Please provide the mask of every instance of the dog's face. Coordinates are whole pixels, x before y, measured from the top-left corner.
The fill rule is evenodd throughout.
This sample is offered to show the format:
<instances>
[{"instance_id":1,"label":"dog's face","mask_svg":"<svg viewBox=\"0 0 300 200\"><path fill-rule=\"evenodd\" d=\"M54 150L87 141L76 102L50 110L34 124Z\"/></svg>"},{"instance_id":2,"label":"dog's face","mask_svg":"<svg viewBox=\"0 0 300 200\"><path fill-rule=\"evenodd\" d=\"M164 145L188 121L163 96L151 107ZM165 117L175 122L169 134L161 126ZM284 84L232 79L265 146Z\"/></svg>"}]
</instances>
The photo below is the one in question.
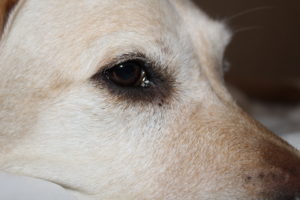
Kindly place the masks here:
<instances>
[{"instance_id":1,"label":"dog's face","mask_svg":"<svg viewBox=\"0 0 300 200\"><path fill-rule=\"evenodd\" d=\"M225 26L210 19L187 0L80 0L67 1L55 0L48 1L28 0L19 2L7 20L0 20L5 26L1 41L0 64L0 169L8 172L36 177L58 183L75 194L80 199L169 199L176 200L219 199L296 199L300 191L300 161L298 152L250 118L237 107L224 87L222 79L222 54L230 36ZM2 0L2 15L7 14L4 10L11 1Z\"/></svg>"}]
</instances>

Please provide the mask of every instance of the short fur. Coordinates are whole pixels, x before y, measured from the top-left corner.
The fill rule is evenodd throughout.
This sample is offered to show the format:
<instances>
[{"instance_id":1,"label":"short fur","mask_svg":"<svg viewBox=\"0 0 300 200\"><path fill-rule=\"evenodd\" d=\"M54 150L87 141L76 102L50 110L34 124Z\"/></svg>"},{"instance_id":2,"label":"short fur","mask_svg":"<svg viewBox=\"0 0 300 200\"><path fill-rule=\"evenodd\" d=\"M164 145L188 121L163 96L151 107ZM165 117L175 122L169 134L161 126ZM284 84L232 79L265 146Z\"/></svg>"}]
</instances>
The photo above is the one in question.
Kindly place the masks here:
<instances>
[{"instance_id":1,"label":"short fur","mask_svg":"<svg viewBox=\"0 0 300 200\"><path fill-rule=\"evenodd\" d=\"M75 195L80 200L143 200L194 200L229 199L233 200L272 199L287 199L300 195L300 165L299 152L266 129L237 107L224 85L221 66L224 49L230 39L230 32L225 25L208 17L192 3L186 0L74 0L70 1L52 0L20 0L14 9L6 9L11 0L1 0L1 23L5 26L0 45L0 169L6 172L35 177L59 184ZM154 61L166 77L171 77L168 99L163 96L152 101L134 101L109 91L103 83L96 83L91 77L122 55L137 52Z\"/></svg>"}]
</instances>

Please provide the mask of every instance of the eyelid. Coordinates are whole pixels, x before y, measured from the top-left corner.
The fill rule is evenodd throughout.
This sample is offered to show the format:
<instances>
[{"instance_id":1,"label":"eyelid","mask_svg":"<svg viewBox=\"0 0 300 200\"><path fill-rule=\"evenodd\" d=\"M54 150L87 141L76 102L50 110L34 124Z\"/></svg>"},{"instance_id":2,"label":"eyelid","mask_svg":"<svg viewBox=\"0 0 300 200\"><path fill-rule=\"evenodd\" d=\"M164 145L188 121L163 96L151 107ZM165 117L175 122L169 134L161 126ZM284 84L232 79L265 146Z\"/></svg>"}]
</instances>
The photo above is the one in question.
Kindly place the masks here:
<instances>
[{"instance_id":1,"label":"eyelid","mask_svg":"<svg viewBox=\"0 0 300 200\"><path fill-rule=\"evenodd\" d=\"M109 64L105 65L101 71L104 71L112 67L120 64L127 61L133 60L137 60L144 61L146 63L151 63L147 59L145 55L145 54L138 52L133 52L135 53L131 53L123 54L114 58Z\"/></svg>"},{"instance_id":2,"label":"eyelid","mask_svg":"<svg viewBox=\"0 0 300 200\"><path fill-rule=\"evenodd\" d=\"M151 66L153 62L149 61L145 55L146 54L144 54L140 52L131 52L133 53L128 53L117 56L113 59L107 64L101 67L100 68L91 78L93 80L100 80L101 76L102 75L108 70L120 64L128 61L132 61L134 60L138 61L143 62L148 66L148 65ZM145 69L143 69L147 72L149 70Z\"/></svg>"}]
</instances>

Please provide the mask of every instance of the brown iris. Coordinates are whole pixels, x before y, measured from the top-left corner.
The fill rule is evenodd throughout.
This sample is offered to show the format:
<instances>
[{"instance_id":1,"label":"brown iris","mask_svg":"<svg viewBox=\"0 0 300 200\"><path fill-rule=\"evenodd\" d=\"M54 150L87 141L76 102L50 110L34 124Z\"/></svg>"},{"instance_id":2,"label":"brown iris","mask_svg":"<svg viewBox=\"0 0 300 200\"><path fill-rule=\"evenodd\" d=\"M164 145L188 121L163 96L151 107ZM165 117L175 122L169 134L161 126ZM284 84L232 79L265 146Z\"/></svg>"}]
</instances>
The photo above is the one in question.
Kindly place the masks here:
<instances>
[{"instance_id":1,"label":"brown iris","mask_svg":"<svg viewBox=\"0 0 300 200\"><path fill-rule=\"evenodd\" d=\"M142 86L144 81L146 80L146 75L140 62L136 61L127 61L113 67L109 69L104 72L106 77L110 80L116 84L120 86L131 87L135 87Z\"/></svg>"}]
</instances>

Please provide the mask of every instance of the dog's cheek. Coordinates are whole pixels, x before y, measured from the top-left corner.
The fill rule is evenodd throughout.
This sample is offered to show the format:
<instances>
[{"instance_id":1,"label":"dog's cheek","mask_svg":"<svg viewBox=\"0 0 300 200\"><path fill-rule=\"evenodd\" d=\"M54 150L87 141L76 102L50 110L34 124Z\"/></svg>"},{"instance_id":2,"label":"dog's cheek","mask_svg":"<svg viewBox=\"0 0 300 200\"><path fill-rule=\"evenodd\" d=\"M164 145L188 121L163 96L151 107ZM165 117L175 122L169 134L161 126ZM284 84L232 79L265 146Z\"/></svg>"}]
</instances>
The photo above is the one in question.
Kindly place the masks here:
<instances>
[{"instance_id":1,"label":"dog's cheek","mask_svg":"<svg viewBox=\"0 0 300 200\"><path fill-rule=\"evenodd\" d=\"M34 174L43 178L57 177L56 172L62 173L57 182L65 181L67 179L71 179L72 184L87 183L83 188L89 189L90 185L97 185L98 189L112 181L117 182L125 178L124 185L133 184L145 173L152 162L151 155L161 135L159 130L163 123L158 114L158 118L148 117L155 111L149 110L142 113L137 112L135 108L129 108L119 107L104 101L104 97L96 93L94 88L83 86L70 89L55 97L45 100L42 108L39 109L39 119L31 130L30 134L21 143L14 152L17 160L13 165L16 166L23 166L21 174ZM95 177L94 179L82 181L82 177ZM88 163L89 170L84 170L87 166L83 163ZM64 170L66 167L71 169L69 173ZM111 171L115 176L106 174ZM22 155L27 155L23 160ZM47 173L45 173L45 167L47 167ZM103 182L99 185L99 179ZM73 175L78 173L78 177ZM34 173L31 169L35 169Z\"/></svg>"}]
</instances>

